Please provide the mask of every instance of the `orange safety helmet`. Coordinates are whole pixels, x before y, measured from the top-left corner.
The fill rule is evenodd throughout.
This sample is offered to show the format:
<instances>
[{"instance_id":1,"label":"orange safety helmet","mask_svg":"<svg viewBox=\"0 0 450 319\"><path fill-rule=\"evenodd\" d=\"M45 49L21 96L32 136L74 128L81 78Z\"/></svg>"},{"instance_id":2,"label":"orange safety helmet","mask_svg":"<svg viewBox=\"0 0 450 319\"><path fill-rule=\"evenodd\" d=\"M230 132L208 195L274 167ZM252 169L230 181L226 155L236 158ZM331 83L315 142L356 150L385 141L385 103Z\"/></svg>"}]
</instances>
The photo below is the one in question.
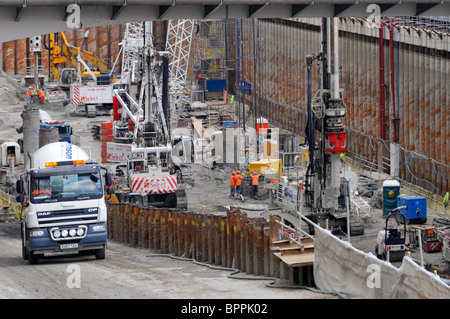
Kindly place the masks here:
<instances>
[{"instance_id":1,"label":"orange safety helmet","mask_svg":"<svg viewBox=\"0 0 450 319\"><path fill-rule=\"evenodd\" d=\"M235 175L235 172L233 170L231 174L234 175Z\"/></svg>"},{"instance_id":2,"label":"orange safety helmet","mask_svg":"<svg viewBox=\"0 0 450 319\"><path fill-rule=\"evenodd\" d=\"M235 173L240 174L240 171L239 170Z\"/></svg>"}]
</instances>

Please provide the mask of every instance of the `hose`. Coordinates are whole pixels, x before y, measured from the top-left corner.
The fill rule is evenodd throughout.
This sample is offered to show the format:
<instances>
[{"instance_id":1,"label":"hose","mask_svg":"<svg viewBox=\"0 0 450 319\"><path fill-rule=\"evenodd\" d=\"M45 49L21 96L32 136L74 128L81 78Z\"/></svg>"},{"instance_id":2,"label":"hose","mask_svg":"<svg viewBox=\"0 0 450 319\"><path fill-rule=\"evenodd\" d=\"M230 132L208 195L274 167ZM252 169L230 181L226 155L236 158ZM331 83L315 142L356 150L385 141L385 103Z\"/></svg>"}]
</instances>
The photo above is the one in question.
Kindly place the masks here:
<instances>
[{"instance_id":1,"label":"hose","mask_svg":"<svg viewBox=\"0 0 450 319\"><path fill-rule=\"evenodd\" d=\"M433 221L444 225L449 225L450 227L450 220L446 218L434 218Z\"/></svg>"},{"instance_id":2,"label":"hose","mask_svg":"<svg viewBox=\"0 0 450 319\"><path fill-rule=\"evenodd\" d=\"M337 292L331 292L325 291L311 287L306 286L283 284L283 285L275 283L281 279L274 277L259 276L249 275L237 275L242 272L238 269L218 266L214 266L207 263L200 262L194 259L190 258L175 256L168 254L150 254L145 257L167 257L178 260L183 261L190 261L197 265L204 266L214 270L231 271L231 273L226 277L231 279L248 280L271 280L271 282L265 285L270 288L300 289L308 290L312 292L317 293L332 295L336 295L342 299L348 299L341 294Z\"/></svg>"}]
</instances>

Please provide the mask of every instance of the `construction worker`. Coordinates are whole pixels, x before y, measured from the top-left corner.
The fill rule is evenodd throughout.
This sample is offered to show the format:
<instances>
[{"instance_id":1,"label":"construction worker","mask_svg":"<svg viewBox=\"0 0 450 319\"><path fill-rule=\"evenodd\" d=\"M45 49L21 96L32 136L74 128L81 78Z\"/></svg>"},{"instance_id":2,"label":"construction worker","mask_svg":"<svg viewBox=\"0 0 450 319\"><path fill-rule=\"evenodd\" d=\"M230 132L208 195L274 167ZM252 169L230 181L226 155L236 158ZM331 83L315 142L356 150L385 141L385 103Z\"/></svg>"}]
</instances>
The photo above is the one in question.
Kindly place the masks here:
<instances>
[{"instance_id":1,"label":"construction worker","mask_svg":"<svg viewBox=\"0 0 450 319\"><path fill-rule=\"evenodd\" d=\"M33 86L30 86L27 90L26 94L29 98L29 103L32 103L33 101L33 94L37 93L36 92L36 91Z\"/></svg>"},{"instance_id":2,"label":"construction worker","mask_svg":"<svg viewBox=\"0 0 450 319\"><path fill-rule=\"evenodd\" d=\"M233 197L235 193L235 188L236 184L235 177L235 171L232 171L230 179L230 197Z\"/></svg>"},{"instance_id":3,"label":"construction worker","mask_svg":"<svg viewBox=\"0 0 450 319\"><path fill-rule=\"evenodd\" d=\"M254 170L251 175L252 184L252 188L254 197L254 199L257 199L259 183L259 180L260 174L259 174Z\"/></svg>"},{"instance_id":4,"label":"construction worker","mask_svg":"<svg viewBox=\"0 0 450 319\"><path fill-rule=\"evenodd\" d=\"M239 197L241 194L242 176L241 177L240 172L239 169L236 173L235 178L235 197Z\"/></svg>"},{"instance_id":5,"label":"construction worker","mask_svg":"<svg viewBox=\"0 0 450 319\"><path fill-rule=\"evenodd\" d=\"M45 93L40 89L39 88L37 92L40 99L43 104L45 103Z\"/></svg>"},{"instance_id":6,"label":"construction worker","mask_svg":"<svg viewBox=\"0 0 450 319\"><path fill-rule=\"evenodd\" d=\"M34 189L32 192L32 198L40 197L42 196L51 197L52 195L52 193L49 179L43 179L38 181L37 185L34 185Z\"/></svg>"}]
</instances>

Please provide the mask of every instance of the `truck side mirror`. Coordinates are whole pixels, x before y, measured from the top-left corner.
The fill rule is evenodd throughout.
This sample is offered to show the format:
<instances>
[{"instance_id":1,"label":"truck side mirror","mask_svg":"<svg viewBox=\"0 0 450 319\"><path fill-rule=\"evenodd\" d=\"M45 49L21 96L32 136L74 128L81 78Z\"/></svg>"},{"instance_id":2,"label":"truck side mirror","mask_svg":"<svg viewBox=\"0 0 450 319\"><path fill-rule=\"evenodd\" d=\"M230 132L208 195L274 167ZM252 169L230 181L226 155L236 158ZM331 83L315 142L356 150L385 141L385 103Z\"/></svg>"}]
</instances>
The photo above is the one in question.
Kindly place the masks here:
<instances>
[{"instance_id":1,"label":"truck side mirror","mask_svg":"<svg viewBox=\"0 0 450 319\"><path fill-rule=\"evenodd\" d=\"M105 180L106 186L112 186L113 184L113 182L111 174L108 172L106 172L105 175Z\"/></svg>"},{"instance_id":2,"label":"truck side mirror","mask_svg":"<svg viewBox=\"0 0 450 319\"><path fill-rule=\"evenodd\" d=\"M18 195L16 198L16 202L19 203L23 203L24 201L24 195L22 194Z\"/></svg>"},{"instance_id":3,"label":"truck side mirror","mask_svg":"<svg viewBox=\"0 0 450 319\"><path fill-rule=\"evenodd\" d=\"M24 188L23 181L24 180L21 179L17 180L16 185L16 192L22 195L23 195L24 191Z\"/></svg>"}]
</instances>

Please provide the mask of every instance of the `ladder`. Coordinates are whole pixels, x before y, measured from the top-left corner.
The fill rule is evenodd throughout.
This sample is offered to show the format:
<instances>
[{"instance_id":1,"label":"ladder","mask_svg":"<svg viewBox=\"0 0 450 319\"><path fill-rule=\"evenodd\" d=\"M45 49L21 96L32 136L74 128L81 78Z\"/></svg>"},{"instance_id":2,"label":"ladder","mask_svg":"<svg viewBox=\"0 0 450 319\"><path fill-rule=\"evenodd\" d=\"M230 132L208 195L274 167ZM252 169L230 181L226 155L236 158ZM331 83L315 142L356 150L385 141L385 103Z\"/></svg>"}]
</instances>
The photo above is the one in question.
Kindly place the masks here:
<instances>
[{"instance_id":1,"label":"ladder","mask_svg":"<svg viewBox=\"0 0 450 319\"><path fill-rule=\"evenodd\" d=\"M355 196L352 191L351 193L350 200L356 209L356 212L361 219L366 220L371 218L372 210L373 210L371 206L360 196Z\"/></svg>"}]
</instances>

